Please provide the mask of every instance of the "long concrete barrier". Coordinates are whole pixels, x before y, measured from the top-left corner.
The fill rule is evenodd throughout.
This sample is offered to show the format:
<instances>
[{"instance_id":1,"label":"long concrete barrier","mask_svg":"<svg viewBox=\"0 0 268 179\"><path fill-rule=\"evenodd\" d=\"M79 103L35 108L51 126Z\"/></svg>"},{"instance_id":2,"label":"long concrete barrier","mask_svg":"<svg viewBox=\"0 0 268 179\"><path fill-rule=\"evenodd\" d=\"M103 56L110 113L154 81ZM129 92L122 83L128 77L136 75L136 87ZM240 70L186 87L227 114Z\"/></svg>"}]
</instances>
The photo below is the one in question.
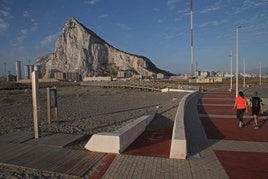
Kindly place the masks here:
<instances>
[{"instance_id":1,"label":"long concrete barrier","mask_svg":"<svg viewBox=\"0 0 268 179\"><path fill-rule=\"evenodd\" d=\"M200 92L198 91L194 91L196 92L189 93L182 98L179 104L176 114L175 121L174 121L172 137L171 141L170 158L181 159L186 159L187 155L187 143L185 131L184 121L185 119L184 118L185 108L189 100L197 94Z\"/></svg>"},{"instance_id":2,"label":"long concrete barrier","mask_svg":"<svg viewBox=\"0 0 268 179\"><path fill-rule=\"evenodd\" d=\"M146 115L140 117L135 120L127 125L113 132L106 133L102 133L94 134L90 139L85 146L86 149L92 151L98 152L113 153L120 153L124 151L138 136L142 134L146 128L147 125L152 121L154 117L156 112L153 112L153 113Z\"/></svg>"}]
</instances>

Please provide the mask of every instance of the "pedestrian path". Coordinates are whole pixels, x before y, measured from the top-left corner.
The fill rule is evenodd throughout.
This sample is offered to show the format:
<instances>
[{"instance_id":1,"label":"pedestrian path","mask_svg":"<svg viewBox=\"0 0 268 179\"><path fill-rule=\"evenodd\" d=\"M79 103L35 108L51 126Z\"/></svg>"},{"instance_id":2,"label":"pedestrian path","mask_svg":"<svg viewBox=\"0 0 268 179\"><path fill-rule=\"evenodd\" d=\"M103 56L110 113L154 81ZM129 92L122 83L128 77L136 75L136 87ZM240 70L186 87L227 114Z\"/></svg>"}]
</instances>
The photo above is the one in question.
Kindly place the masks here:
<instances>
[{"instance_id":1,"label":"pedestrian path","mask_svg":"<svg viewBox=\"0 0 268 179\"><path fill-rule=\"evenodd\" d=\"M210 144L210 149L214 152L227 174L231 178L268 178L268 169L264 166L268 166L268 132L267 113L260 117L260 129L254 129L252 122L252 117L250 114L246 114L244 120L245 126L241 128L238 127L238 122L236 119L235 111L232 110L235 96L234 92L228 92L226 88L219 88L208 92L199 99L197 107L198 109L200 120L204 128ZM220 106L221 103L225 105Z\"/></svg>"},{"instance_id":2,"label":"pedestrian path","mask_svg":"<svg viewBox=\"0 0 268 179\"><path fill-rule=\"evenodd\" d=\"M263 125L259 130L255 130L252 126L248 125L241 129L238 127L238 123L235 118L235 111L232 110L235 96L234 92L229 92L227 87L222 87L199 95L192 99L186 107L185 116L185 123L187 139L188 156L188 160L177 160L162 158L139 156L117 155L102 178L143 178L147 177L162 178L268 178L268 159L267 155L268 153L267 132L268 124L265 118ZM247 116L247 121L250 121L251 116ZM256 160L260 162L257 165Z\"/></svg>"}]
</instances>

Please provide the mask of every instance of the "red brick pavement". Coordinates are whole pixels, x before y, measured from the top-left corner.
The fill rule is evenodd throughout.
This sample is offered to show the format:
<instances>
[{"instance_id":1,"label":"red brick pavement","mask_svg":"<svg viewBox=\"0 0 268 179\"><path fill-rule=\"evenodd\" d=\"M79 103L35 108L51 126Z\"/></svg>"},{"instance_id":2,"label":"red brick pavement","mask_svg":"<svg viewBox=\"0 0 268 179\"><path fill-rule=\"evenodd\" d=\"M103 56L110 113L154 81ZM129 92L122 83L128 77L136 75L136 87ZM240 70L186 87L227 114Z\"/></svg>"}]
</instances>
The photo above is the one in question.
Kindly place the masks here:
<instances>
[{"instance_id":1,"label":"red brick pavement","mask_svg":"<svg viewBox=\"0 0 268 179\"><path fill-rule=\"evenodd\" d=\"M227 98L228 99L215 99L205 98L201 98L200 100L199 98L198 104L234 104L234 99L231 99L231 100Z\"/></svg>"},{"instance_id":2,"label":"red brick pavement","mask_svg":"<svg viewBox=\"0 0 268 179\"><path fill-rule=\"evenodd\" d=\"M254 129L251 123L251 119L243 119L246 125L241 128L238 127L238 123L237 119L233 118L201 117L200 119L205 130L206 134L209 139L228 140L246 141L263 142L268 142L268 123L266 119L260 122L260 129ZM228 151L223 151L215 150L214 152L228 175L231 178L244 178L242 179L253 178L264 179L268 178L268 153L256 152ZM218 104L229 104L233 104L232 95L228 95L224 92L227 95L223 95L223 91L227 89L221 88L220 89L216 89L204 95L199 99L198 112L201 114L228 115L236 113L232 110L232 106L218 106ZM211 107L211 104L217 104L217 105ZM205 104L210 104L206 106ZM234 100L234 94L233 97ZM268 115L264 114L266 116Z\"/></svg>"},{"instance_id":3,"label":"red brick pavement","mask_svg":"<svg viewBox=\"0 0 268 179\"><path fill-rule=\"evenodd\" d=\"M169 156L171 143L172 133L172 129L161 129L157 130L151 131L146 131L141 134L123 153L124 154L134 155L147 156L161 157L168 158Z\"/></svg>"},{"instance_id":4,"label":"red brick pavement","mask_svg":"<svg viewBox=\"0 0 268 179\"><path fill-rule=\"evenodd\" d=\"M219 106L220 102L224 102L228 104L234 104L230 99L227 103L226 97L221 94L226 89L220 88L209 92L202 96L199 100L199 104L197 107L199 114L216 115L233 115L233 118L225 118L205 117L201 117L200 119L204 128L209 139L221 139L230 140L251 141L264 142L268 142L268 122L264 120L260 122L260 129L254 129L251 123L251 119L244 119L245 126L242 128L238 128L238 122L235 116L236 112L233 109L233 105L223 106ZM217 98L211 99L206 98L211 94L212 92L213 97L217 96ZM245 114L245 117L250 115L251 114ZM211 105L205 105L209 103ZM218 104L214 106L213 104ZM266 116L268 114L263 114Z\"/></svg>"},{"instance_id":5,"label":"red brick pavement","mask_svg":"<svg viewBox=\"0 0 268 179\"><path fill-rule=\"evenodd\" d=\"M250 119L244 119L245 124L247 125L242 128L238 128L238 122L236 119L220 118L200 118L200 119L205 130L206 134L209 139L228 140L247 141L264 142L268 142L268 122L264 121L260 122L261 127L258 129L254 129L253 125L250 123Z\"/></svg>"},{"instance_id":6,"label":"red brick pavement","mask_svg":"<svg viewBox=\"0 0 268 179\"><path fill-rule=\"evenodd\" d=\"M233 110L233 106L205 106L201 105L203 106L198 106L198 110L199 114L210 114L225 115L234 115L237 113Z\"/></svg>"},{"instance_id":7,"label":"red brick pavement","mask_svg":"<svg viewBox=\"0 0 268 179\"><path fill-rule=\"evenodd\" d=\"M267 168L268 164L268 153L255 152L251 152L229 151L220 151L216 150L214 151L219 160L229 177L233 179L241 179L239 178L248 179L267 179L268 177L268 172Z\"/></svg>"}]
</instances>

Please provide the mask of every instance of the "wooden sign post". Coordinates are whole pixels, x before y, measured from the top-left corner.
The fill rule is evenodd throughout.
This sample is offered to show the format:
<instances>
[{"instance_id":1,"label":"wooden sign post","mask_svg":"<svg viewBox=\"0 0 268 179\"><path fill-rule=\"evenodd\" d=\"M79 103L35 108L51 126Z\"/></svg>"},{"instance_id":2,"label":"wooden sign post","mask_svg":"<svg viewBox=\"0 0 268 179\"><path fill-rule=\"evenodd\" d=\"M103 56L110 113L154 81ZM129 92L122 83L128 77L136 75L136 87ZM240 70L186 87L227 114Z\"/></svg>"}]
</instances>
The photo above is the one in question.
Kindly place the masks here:
<instances>
[{"instance_id":1,"label":"wooden sign post","mask_svg":"<svg viewBox=\"0 0 268 179\"><path fill-rule=\"evenodd\" d=\"M51 109L54 109L54 114L55 120L58 120L58 115L57 100L57 89L55 88L47 88L47 118L48 124L51 124Z\"/></svg>"},{"instance_id":2,"label":"wooden sign post","mask_svg":"<svg viewBox=\"0 0 268 179\"><path fill-rule=\"evenodd\" d=\"M32 74L32 89L33 105L33 110L34 126L34 136L36 139L39 138L38 124L39 112L39 95L38 93L39 89L38 76L37 71L33 71Z\"/></svg>"}]
</instances>

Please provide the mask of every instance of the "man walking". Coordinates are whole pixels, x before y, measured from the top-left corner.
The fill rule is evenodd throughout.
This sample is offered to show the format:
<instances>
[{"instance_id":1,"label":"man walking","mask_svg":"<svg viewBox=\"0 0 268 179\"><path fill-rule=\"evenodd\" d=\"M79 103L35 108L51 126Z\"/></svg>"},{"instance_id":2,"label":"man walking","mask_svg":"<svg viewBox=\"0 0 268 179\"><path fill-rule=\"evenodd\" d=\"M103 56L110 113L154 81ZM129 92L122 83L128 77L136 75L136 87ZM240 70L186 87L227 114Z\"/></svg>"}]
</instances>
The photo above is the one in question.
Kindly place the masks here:
<instances>
[{"instance_id":1,"label":"man walking","mask_svg":"<svg viewBox=\"0 0 268 179\"><path fill-rule=\"evenodd\" d=\"M254 121L252 122L254 122L253 125L255 129L258 129L259 128L258 123L258 118L259 114L263 114L263 105L262 100L259 96L258 98L258 93L256 90L253 95L254 96L250 98L250 105Z\"/></svg>"}]
</instances>

